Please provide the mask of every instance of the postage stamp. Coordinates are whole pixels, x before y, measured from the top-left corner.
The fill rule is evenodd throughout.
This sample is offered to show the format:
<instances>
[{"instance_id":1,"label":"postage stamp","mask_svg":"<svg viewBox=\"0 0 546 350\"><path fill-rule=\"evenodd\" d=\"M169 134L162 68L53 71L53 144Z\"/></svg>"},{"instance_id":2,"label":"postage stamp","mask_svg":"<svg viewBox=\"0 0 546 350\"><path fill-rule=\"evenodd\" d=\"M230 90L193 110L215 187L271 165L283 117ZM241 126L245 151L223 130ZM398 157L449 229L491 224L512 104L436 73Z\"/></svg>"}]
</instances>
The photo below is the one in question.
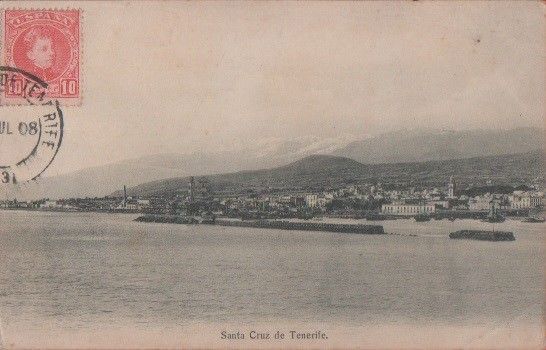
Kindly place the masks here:
<instances>
[{"instance_id":1,"label":"postage stamp","mask_svg":"<svg viewBox=\"0 0 546 350\"><path fill-rule=\"evenodd\" d=\"M0 184L10 184L17 185L38 179L51 164L58 153L63 137L63 114L58 101L47 98L48 84L34 75L18 68L6 66L0 66L0 93L4 94L16 80L20 80L23 87L21 94L24 105L32 108L17 107L18 113L7 113L4 109L0 119Z\"/></svg>"},{"instance_id":2,"label":"postage stamp","mask_svg":"<svg viewBox=\"0 0 546 350\"><path fill-rule=\"evenodd\" d=\"M4 10L3 27L4 42L2 46L4 65L17 68L36 76L47 84L47 98L58 100L62 106L72 106L81 104L81 87L80 83L81 65L80 54L81 50L80 41L80 10L74 9L62 10L8 9ZM2 96L3 104L17 104L24 103L24 77L16 76L14 80L10 81Z\"/></svg>"}]
</instances>

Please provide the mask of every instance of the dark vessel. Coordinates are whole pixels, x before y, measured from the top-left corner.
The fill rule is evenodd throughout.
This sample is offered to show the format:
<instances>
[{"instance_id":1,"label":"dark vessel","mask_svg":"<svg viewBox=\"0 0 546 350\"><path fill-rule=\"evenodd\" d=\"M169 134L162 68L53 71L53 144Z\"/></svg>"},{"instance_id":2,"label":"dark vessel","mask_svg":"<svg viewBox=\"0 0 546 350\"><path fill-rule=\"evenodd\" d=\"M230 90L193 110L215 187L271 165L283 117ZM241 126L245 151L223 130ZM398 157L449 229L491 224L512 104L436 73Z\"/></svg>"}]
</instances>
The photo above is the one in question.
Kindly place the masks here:
<instances>
[{"instance_id":1,"label":"dark vessel","mask_svg":"<svg viewBox=\"0 0 546 350\"><path fill-rule=\"evenodd\" d=\"M491 201L490 205L490 209L488 214L486 218L481 221L492 223L500 223L505 221L507 219L501 214L500 209L500 205L499 201L495 199Z\"/></svg>"},{"instance_id":2,"label":"dark vessel","mask_svg":"<svg viewBox=\"0 0 546 350\"><path fill-rule=\"evenodd\" d=\"M545 219L539 215L541 215L541 214L540 210L534 209L530 209L527 217L522 220L522 222L531 223L541 223L545 222Z\"/></svg>"},{"instance_id":3,"label":"dark vessel","mask_svg":"<svg viewBox=\"0 0 546 350\"><path fill-rule=\"evenodd\" d=\"M505 221L506 219L505 217L500 214L495 214L497 215L489 215L483 220L482 221L490 223L500 223Z\"/></svg>"},{"instance_id":4,"label":"dark vessel","mask_svg":"<svg viewBox=\"0 0 546 350\"><path fill-rule=\"evenodd\" d=\"M384 215L377 213L373 213L365 215L365 219L369 221L377 221L382 220L386 220L389 218L385 215Z\"/></svg>"},{"instance_id":5,"label":"dark vessel","mask_svg":"<svg viewBox=\"0 0 546 350\"><path fill-rule=\"evenodd\" d=\"M419 222L423 222L430 221L431 219L430 215L426 214L419 214L414 217L415 221Z\"/></svg>"},{"instance_id":6,"label":"dark vessel","mask_svg":"<svg viewBox=\"0 0 546 350\"><path fill-rule=\"evenodd\" d=\"M197 224L200 222L196 218L189 216L172 215L152 214L146 214L135 219L134 221L141 222L167 223L186 224Z\"/></svg>"},{"instance_id":7,"label":"dark vessel","mask_svg":"<svg viewBox=\"0 0 546 350\"><path fill-rule=\"evenodd\" d=\"M202 224L222 226L228 226L285 230L316 231L321 231L341 233L374 234L385 234L383 226L379 225L347 224L312 222L297 222L281 220L231 220L225 219L203 220L199 220L195 218L189 218L181 216L171 215L143 215L134 220L140 222L164 223L187 224Z\"/></svg>"},{"instance_id":8,"label":"dark vessel","mask_svg":"<svg viewBox=\"0 0 546 350\"><path fill-rule=\"evenodd\" d=\"M531 216L533 217L528 217L523 219L522 222L531 223L541 223L545 222L545 219L543 218L537 217Z\"/></svg>"},{"instance_id":9,"label":"dark vessel","mask_svg":"<svg viewBox=\"0 0 546 350\"><path fill-rule=\"evenodd\" d=\"M261 220L249 221L227 220L216 220L214 225L225 226L246 227L272 229L310 231L320 231L346 233L369 234L385 234L383 226L379 225L349 224L326 223L318 222L298 222L282 220Z\"/></svg>"},{"instance_id":10,"label":"dark vessel","mask_svg":"<svg viewBox=\"0 0 546 350\"><path fill-rule=\"evenodd\" d=\"M466 239L488 241L515 241L514 235L512 232L500 231L470 230L461 230L454 232L450 233L449 236L452 239Z\"/></svg>"}]
</instances>

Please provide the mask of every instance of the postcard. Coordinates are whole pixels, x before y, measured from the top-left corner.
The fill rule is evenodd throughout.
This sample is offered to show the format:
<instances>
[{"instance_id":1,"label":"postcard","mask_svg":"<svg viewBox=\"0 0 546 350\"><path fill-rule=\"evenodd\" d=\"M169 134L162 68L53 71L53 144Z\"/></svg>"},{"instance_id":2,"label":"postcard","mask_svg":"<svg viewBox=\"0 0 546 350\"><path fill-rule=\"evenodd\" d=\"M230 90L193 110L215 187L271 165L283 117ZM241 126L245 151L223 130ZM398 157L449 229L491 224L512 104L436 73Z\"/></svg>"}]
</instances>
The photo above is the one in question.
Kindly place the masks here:
<instances>
[{"instance_id":1,"label":"postcard","mask_svg":"<svg viewBox=\"0 0 546 350\"><path fill-rule=\"evenodd\" d=\"M545 246L544 177L546 91L545 4L539 1L107 1L1 2L0 13L0 349L544 349Z\"/></svg>"}]
</instances>

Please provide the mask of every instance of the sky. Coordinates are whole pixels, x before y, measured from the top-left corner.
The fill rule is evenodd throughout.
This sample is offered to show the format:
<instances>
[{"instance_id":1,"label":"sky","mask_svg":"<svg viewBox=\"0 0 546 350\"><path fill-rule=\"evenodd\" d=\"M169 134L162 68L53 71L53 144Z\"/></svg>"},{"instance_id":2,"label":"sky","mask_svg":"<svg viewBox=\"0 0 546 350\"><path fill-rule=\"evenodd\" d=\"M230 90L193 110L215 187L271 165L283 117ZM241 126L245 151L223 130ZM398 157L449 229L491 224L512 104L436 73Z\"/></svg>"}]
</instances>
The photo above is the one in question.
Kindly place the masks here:
<instances>
[{"instance_id":1,"label":"sky","mask_svg":"<svg viewBox=\"0 0 546 350\"><path fill-rule=\"evenodd\" d=\"M530 1L478 2L427 2L118 2L103 2L77 2L82 11L82 105L77 107L65 107L65 134L62 148L48 172L53 175L149 154L205 152L258 144L260 140L315 136L329 138L358 138L406 128L475 129L512 128L526 126L543 127L545 111L545 12L543 3ZM71 3L30 2L17 7L72 7Z\"/></svg>"}]
</instances>

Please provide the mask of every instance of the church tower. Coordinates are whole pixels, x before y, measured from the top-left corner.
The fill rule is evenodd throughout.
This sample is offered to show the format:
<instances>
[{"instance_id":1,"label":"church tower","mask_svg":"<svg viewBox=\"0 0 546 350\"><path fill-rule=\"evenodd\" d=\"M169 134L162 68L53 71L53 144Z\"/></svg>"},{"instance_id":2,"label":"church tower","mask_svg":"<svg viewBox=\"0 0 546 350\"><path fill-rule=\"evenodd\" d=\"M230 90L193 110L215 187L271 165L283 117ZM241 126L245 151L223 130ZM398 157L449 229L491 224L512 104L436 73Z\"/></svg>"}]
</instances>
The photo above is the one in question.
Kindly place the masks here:
<instances>
[{"instance_id":1,"label":"church tower","mask_svg":"<svg viewBox=\"0 0 546 350\"><path fill-rule=\"evenodd\" d=\"M452 175L449 180L448 187L448 198L453 198L455 197L454 192L455 194L455 185L454 180Z\"/></svg>"}]
</instances>

